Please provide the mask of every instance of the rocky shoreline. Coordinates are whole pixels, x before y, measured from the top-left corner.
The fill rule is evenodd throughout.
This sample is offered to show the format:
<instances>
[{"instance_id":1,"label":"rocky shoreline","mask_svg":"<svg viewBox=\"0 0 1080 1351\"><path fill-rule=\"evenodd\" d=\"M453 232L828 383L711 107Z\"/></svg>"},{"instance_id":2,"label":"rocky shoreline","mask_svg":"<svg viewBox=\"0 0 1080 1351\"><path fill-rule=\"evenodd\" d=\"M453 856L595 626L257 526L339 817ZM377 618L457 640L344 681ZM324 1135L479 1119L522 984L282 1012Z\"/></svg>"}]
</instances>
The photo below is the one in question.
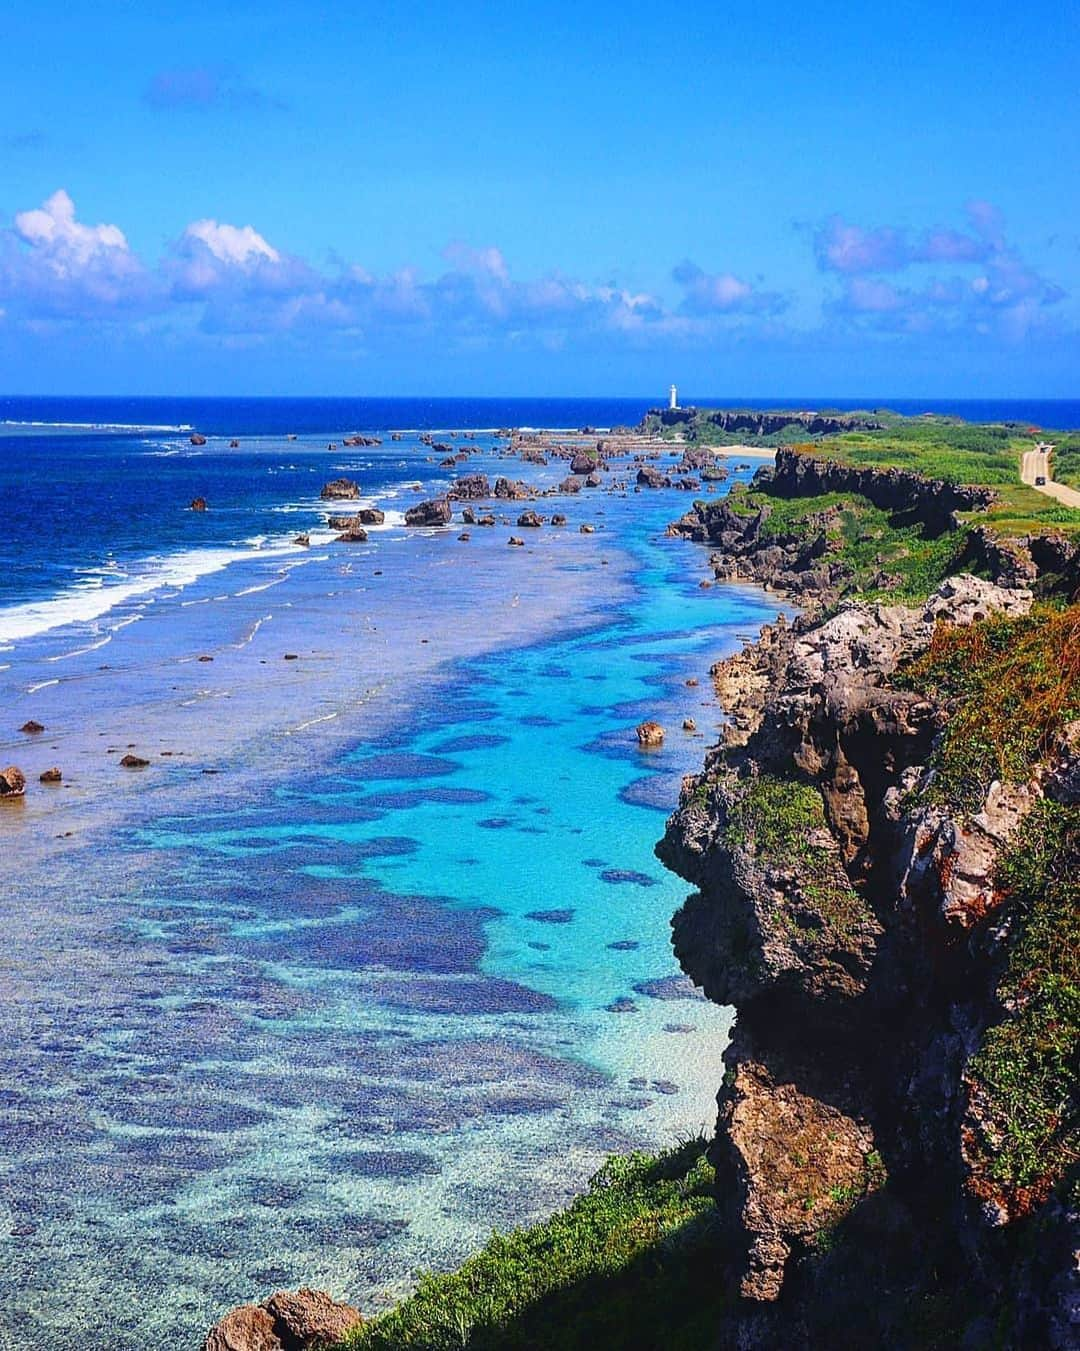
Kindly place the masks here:
<instances>
[{"instance_id":1,"label":"rocky shoreline","mask_svg":"<svg viewBox=\"0 0 1080 1351\"><path fill-rule=\"evenodd\" d=\"M757 581L809 602L804 616L765 627L758 641L713 669L729 724L699 775L688 778L657 853L696 889L673 919L674 946L683 970L715 1001L737 1007L712 1152L732 1299L718 1336L724 1346L1075 1347L1080 1330L1077 1102L1062 1056L1076 1057L1076 1020L1054 1003L1075 972L1063 969L1077 911L1080 868L1080 607L1043 611L1034 594L1076 597L1077 548L1061 536L1002 541L983 528L971 530L963 553L990 576L950 575L922 605L871 604L844 596L853 574L831 555L829 512L809 534L764 536L768 508L746 515L726 501L695 505L672 532L719 546L711 561L718 578ZM927 529L960 531L957 513L990 503L895 471L873 475L782 450L770 487L781 497L849 490L922 518ZM1011 685L1010 646L1032 655L1024 680L1054 689L1055 714ZM981 662L990 674L965 701L964 684ZM1008 728L1008 718L1031 721L1030 735Z\"/></svg>"}]
</instances>

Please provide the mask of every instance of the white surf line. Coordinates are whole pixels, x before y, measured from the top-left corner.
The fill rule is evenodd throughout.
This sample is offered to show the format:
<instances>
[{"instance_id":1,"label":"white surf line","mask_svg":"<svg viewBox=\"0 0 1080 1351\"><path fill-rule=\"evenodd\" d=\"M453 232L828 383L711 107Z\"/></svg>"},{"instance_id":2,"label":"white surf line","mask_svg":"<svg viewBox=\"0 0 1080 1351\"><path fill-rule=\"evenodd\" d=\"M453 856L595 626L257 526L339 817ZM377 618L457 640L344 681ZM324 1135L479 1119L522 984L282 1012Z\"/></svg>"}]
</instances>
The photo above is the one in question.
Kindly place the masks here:
<instances>
[{"instance_id":1,"label":"white surf line","mask_svg":"<svg viewBox=\"0 0 1080 1351\"><path fill-rule=\"evenodd\" d=\"M281 576L260 584L255 584L237 591L233 596L237 598L267 590L274 586L279 585L286 580L286 577Z\"/></svg>"},{"instance_id":2,"label":"white surf line","mask_svg":"<svg viewBox=\"0 0 1080 1351\"><path fill-rule=\"evenodd\" d=\"M112 641L113 633L106 635L96 642L82 648L44 658L47 662L52 663L87 654L100 648Z\"/></svg>"},{"instance_id":3,"label":"white surf line","mask_svg":"<svg viewBox=\"0 0 1080 1351\"><path fill-rule=\"evenodd\" d=\"M59 684L60 682L59 678L54 678L33 684L27 687L27 693L32 694L37 692L42 689Z\"/></svg>"},{"instance_id":4,"label":"white surf line","mask_svg":"<svg viewBox=\"0 0 1080 1351\"><path fill-rule=\"evenodd\" d=\"M318 724L330 721L335 719L340 715L336 712L306 721L289 730L288 734L300 732Z\"/></svg>"},{"instance_id":5,"label":"white surf line","mask_svg":"<svg viewBox=\"0 0 1080 1351\"><path fill-rule=\"evenodd\" d=\"M239 642L233 645L236 650L239 650L253 641L263 624L273 618L273 613L271 612L255 621L246 636L242 638Z\"/></svg>"}]
</instances>

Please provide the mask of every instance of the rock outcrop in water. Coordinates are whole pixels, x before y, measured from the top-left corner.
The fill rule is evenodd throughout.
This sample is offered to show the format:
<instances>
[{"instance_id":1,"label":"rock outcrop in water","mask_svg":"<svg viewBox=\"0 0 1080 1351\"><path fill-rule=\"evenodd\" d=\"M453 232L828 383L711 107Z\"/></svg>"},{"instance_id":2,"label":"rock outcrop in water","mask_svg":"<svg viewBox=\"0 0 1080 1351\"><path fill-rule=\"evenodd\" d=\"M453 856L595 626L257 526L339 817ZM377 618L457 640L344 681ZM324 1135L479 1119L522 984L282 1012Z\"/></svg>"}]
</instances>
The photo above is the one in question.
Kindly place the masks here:
<instances>
[{"instance_id":1,"label":"rock outcrop in water","mask_svg":"<svg viewBox=\"0 0 1080 1351\"><path fill-rule=\"evenodd\" d=\"M0 798L14 798L21 797L25 794L26 780L25 775L19 767L12 765L0 771Z\"/></svg>"},{"instance_id":2,"label":"rock outcrop in water","mask_svg":"<svg viewBox=\"0 0 1080 1351\"><path fill-rule=\"evenodd\" d=\"M327 482L321 490L320 497L324 500L354 500L360 496L359 485L353 480L343 477Z\"/></svg>"},{"instance_id":3,"label":"rock outcrop in water","mask_svg":"<svg viewBox=\"0 0 1080 1351\"><path fill-rule=\"evenodd\" d=\"M969 708L926 674L961 689L976 663L1027 645L1036 655L1028 682L1049 666L1048 695L1075 709L1080 655L1080 610L1031 622L1032 592L963 575L951 578L920 608L848 602L828 618L769 626L758 643L720 665L718 687L732 720L701 775L688 779L657 853L695 888L672 922L679 963L712 1000L737 1006L713 1148L720 1216L730 1239L732 1304L717 1344L742 1348L887 1347L1075 1347L1080 1213L1066 1177L1080 1156L1074 1064L1077 1009L1066 1010L1064 977L1045 978L1031 948L1043 942L1048 965L1067 963L1080 901L1080 722L1046 720L1043 739L1028 733L1022 769L974 772L996 717L996 675L982 704ZM1042 718L1020 689L1005 713ZM972 727L970 749L952 726Z\"/></svg>"},{"instance_id":4,"label":"rock outcrop in water","mask_svg":"<svg viewBox=\"0 0 1080 1351\"><path fill-rule=\"evenodd\" d=\"M452 518L452 511L449 501L445 498L438 498L419 503L407 510L405 514L405 525L410 526L439 526L449 524Z\"/></svg>"}]
</instances>

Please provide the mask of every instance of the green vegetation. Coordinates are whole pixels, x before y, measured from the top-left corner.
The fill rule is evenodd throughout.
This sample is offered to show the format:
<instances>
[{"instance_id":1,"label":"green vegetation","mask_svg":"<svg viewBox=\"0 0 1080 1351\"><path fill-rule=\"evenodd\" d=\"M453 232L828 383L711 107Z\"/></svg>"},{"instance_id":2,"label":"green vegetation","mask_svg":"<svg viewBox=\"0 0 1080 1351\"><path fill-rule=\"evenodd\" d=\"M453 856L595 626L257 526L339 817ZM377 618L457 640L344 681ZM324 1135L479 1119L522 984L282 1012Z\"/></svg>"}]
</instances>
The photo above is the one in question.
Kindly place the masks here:
<instances>
[{"instance_id":1,"label":"green vegetation","mask_svg":"<svg viewBox=\"0 0 1080 1351\"><path fill-rule=\"evenodd\" d=\"M928 651L902 673L901 682L951 706L951 717L932 761L937 772L930 796L968 810L978 809L992 780L1025 782L1038 761L1045 757L1061 728L1080 715L1080 605L1061 609L1039 604L1027 616L1016 618L997 616L967 627L939 626Z\"/></svg>"},{"instance_id":2,"label":"green vegetation","mask_svg":"<svg viewBox=\"0 0 1080 1351\"><path fill-rule=\"evenodd\" d=\"M1054 448L1052 459L1053 478L1074 487L1080 488L1080 434L1074 433L1064 435L1055 433L1048 437Z\"/></svg>"},{"instance_id":3,"label":"green vegetation","mask_svg":"<svg viewBox=\"0 0 1080 1351\"><path fill-rule=\"evenodd\" d=\"M748 842L762 862L773 867L797 867L798 887L792 898L800 908L810 907L821 923L821 927L805 927L794 915L791 922L805 940L816 943L834 943L852 934L866 918L866 907L848 880L835 852L814 838L819 831L821 841L829 838L820 792L808 784L763 775L750 780L742 797L731 807L723 839L729 849Z\"/></svg>"},{"instance_id":4,"label":"green vegetation","mask_svg":"<svg viewBox=\"0 0 1080 1351\"><path fill-rule=\"evenodd\" d=\"M977 1132L977 1145L991 1179L1014 1191L1014 1201L1038 1203L1080 1158L1080 1060L1077 1043L1080 1026L1080 810L1043 800L1026 820L1019 840L999 863L996 880L1006 893L1013 926L1006 971L997 992L1009 1015L988 1032L969 1070L969 1079L982 1122ZM1023 1189L1029 1195L1016 1197L1015 1189Z\"/></svg>"},{"instance_id":5,"label":"green vegetation","mask_svg":"<svg viewBox=\"0 0 1080 1351\"><path fill-rule=\"evenodd\" d=\"M721 1261L713 1190L715 1174L705 1157L705 1141L698 1139L656 1157L639 1154L612 1157L568 1209L535 1226L492 1237L484 1249L451 1274L423 1276L416 1292L396 1309L363 1325L346 1344L351 1351L510 1351L591 1351L612 1346L624 1351L699 1351L713 1339L721 1305L717 1275Z\"/></svg>"},{"instance_id":6,"label":"green vegetation","mask_svg":"<svg viewBox=\"0 0 1080 1351\"><path fill-rule=\"evenodd\" d=\"M768 483L761 488L726 498L728 506L739 515L751 516L766 505L771 513L760 531L764 540L790 538L805 540L808 545L823 535L826 544L825 561L842 564L849 576L840 589L845 594L858 594L870 600L881 599L904 604L924 599L947 576L954 571L967 543L967 531L960 531L929 538L920 525L895 525L889 512L877 508L865 498L852 494L832 493L802 498L783 498L770 494Z\"/></svg>"}]
</instances>

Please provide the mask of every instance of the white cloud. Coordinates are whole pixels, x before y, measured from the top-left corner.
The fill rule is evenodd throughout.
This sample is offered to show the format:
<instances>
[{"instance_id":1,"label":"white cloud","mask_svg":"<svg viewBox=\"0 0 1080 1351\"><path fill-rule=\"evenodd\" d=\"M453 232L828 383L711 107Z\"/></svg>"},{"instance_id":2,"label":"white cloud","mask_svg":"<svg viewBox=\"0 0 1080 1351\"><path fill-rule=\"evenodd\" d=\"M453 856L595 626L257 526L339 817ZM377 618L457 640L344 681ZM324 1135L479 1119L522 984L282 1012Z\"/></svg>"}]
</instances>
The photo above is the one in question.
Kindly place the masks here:
<instances>
[{"instance_id":1,"label":"white cloud","mask_svg":"<svg viewBox=\"0 0 1080 1351\"><path fill-rule=\"evenodd\" d=\"M88 226L77 222L74 202L65 190L59 189L38 208L18 213L14 219L15 232L22 241L36 251L60 275L85 267L95 258L104 255L113 260L119 255L129 255L127 240L118 226L107 224Z\"/></svg>"},{"instance_id":2,"label":"white cloud","mask_svg":"<svg viewBox=\"0 0 1080 1351\"><path fill-rule=\"evenodd\" d=\"M185 239L201 241L215 258L227 264L241 266L253 260L266 259L272 262L279 262L282 256L250 225L239 227L207 218L190 223L183 234Z\"/></svg>"}]
</instances>

